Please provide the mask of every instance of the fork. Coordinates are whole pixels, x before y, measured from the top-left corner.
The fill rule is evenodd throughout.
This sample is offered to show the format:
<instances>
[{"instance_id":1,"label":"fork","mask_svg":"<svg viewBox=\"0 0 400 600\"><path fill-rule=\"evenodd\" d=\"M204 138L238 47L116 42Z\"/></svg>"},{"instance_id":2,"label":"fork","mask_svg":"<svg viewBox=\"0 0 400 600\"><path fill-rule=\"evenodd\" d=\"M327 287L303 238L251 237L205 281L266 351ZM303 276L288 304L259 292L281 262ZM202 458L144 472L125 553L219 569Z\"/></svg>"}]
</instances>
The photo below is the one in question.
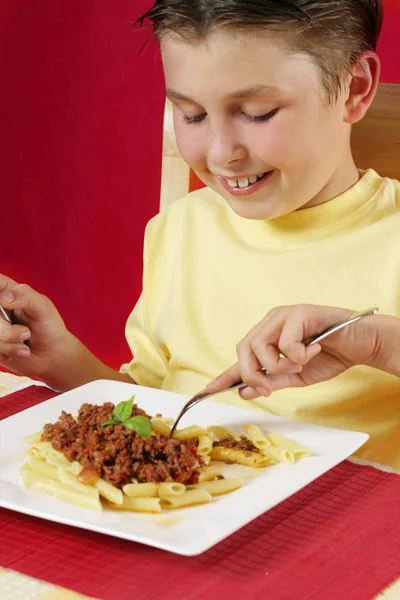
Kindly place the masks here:
<instances>
[{"instance_id":1,"label":"fork","mask_svg":"<svg viewBox=\"0 0 400 600\"><path fill-rule=\"evenodd\" d=\"M349 318L333 325L318 334L305 344L307 346L313 345L321 341L330 335L368 316L375 315L380 308L374 307L363 311L352 314ZM247 386L243 381L238 381L226 389L215 392L210 392L203 390L195 395L186 403L176 419L169 435L171 438L179 422L185 413L191 408L203 400L209 398L214 395L228 391L232 391ZM261 369L263 372L268 373L267 369Z\"/></svg>"}]
</instances>

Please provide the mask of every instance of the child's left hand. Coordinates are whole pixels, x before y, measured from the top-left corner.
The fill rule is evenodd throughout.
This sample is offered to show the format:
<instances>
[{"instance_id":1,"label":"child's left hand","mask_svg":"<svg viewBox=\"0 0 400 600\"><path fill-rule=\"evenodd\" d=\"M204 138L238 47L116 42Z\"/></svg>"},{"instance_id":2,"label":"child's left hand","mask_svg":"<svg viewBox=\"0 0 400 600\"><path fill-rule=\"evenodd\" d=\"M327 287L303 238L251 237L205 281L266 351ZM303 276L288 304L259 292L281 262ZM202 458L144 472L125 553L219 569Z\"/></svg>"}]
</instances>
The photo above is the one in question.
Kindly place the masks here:
<instances>
[{"instance_id":1,"label":"child's left hand","mask_svg":"<svg viewBox=\"0 0 400 600\"><path fill-rule=\"evenodd\" d=\"M330 307L306 305L278 307L269 312L263 320L250 331L237 347L238 362L222 374L207 386L207 391L211 392L222 391L241 379L247 385L239 391L243 399L253 399L260 396L269 396L273 391L288 387L300 387L310 385L333 378L354 365L365 364L397 374L398 367L392 367L394 347L400 347L394 329L400 329L400 320L394 317L377 315L365 318L329 336L318 344L306 347L302 341L314 336L336 323L347 318L356 311ZM268 374L261 372L262 367L267 370Z\"/></svg>"}]
</instances>

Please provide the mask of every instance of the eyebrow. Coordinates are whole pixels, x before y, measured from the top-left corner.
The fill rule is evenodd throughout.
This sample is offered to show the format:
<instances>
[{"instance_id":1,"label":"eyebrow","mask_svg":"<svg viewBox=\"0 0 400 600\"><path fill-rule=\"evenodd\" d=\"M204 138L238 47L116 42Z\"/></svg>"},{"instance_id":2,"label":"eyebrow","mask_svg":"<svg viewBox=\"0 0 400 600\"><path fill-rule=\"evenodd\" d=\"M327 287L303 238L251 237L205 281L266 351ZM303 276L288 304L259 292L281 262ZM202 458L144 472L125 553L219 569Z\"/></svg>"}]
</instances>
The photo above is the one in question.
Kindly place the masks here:
<instances>
[{"instance_id":1,"label":"eyebrow","mask_svg":"<svg viewBox=\"0 0 400 600\"><path fill-rule=\"evenodd\" d=\"M247 98L257 96L266 95L280 96L283 92L278 88L274 86L266 85L255 85L239 90L237 90L227 95L232 98ZM185 101L191 102L192 100L179 92L171 88L166 88L166 96L170 99Z\"/></svg>"}]
</instances>

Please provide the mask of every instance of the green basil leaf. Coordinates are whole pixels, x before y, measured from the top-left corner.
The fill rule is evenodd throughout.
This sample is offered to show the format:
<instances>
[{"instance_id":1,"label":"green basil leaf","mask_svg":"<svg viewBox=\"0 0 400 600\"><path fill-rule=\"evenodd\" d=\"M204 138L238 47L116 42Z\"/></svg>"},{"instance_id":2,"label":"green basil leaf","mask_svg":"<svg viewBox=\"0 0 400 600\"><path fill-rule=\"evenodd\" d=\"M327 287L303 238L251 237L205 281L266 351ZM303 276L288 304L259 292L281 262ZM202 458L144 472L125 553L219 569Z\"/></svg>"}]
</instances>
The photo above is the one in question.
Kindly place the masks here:
<instances>
[{"instance_id":1,"label":"green basil leaf","mask_svg":"<svg viewBox=\"0 0 400 600\"><path fill-rule=\"evenodd\" d=\"M117 424L117 421L114 419L110 419L106 421L102 424L103 427L111 424Z\"/></svg>"},{"instance_id":2,"label":"green basil leaf","mask_svg":"<svg viewBox=\"0 0 400 600\"><path fill-rule=\"evenodd\" d=\"M124 422L124 426L137 433L142 437L149 438L151 437L152 429L152 425L150 420L143 416L140 415L133 417Z\"/></svg>"},{"instance_id":3,"label":"green basil leaf","mask_svg":"<svg viewBox=\"0 0 400 600\"><path fill-rule=\"evenodd\" d=\"M135 396L132 396L129 400L118 403L114 408L113 412L113 416L118 422L123 423L128 420L131 415Z\"/></svg>"}]
</instances>

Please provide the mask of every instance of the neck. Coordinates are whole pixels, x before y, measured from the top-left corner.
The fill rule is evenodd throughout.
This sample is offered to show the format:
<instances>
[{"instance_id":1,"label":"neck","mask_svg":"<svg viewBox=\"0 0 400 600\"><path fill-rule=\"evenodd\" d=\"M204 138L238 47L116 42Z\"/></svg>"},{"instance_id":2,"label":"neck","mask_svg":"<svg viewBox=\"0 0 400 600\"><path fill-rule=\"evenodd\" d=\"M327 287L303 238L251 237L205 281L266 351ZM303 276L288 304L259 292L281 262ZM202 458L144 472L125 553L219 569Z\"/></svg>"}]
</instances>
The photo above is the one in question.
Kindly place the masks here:
<instances>
[{"instance_id":1,"label":"neck","mask_svg":"<svg viewBox=\"0 0 400 600\"><path fill-rule=\"evenodd\" d=\"M326 184L316 196L309 202L301 208L308 208L322 204L342 194L355 185L360 177L359 172L354 162L351 152L343 158L341 163L331 176Z\"/></svg>"}]
</instances>

